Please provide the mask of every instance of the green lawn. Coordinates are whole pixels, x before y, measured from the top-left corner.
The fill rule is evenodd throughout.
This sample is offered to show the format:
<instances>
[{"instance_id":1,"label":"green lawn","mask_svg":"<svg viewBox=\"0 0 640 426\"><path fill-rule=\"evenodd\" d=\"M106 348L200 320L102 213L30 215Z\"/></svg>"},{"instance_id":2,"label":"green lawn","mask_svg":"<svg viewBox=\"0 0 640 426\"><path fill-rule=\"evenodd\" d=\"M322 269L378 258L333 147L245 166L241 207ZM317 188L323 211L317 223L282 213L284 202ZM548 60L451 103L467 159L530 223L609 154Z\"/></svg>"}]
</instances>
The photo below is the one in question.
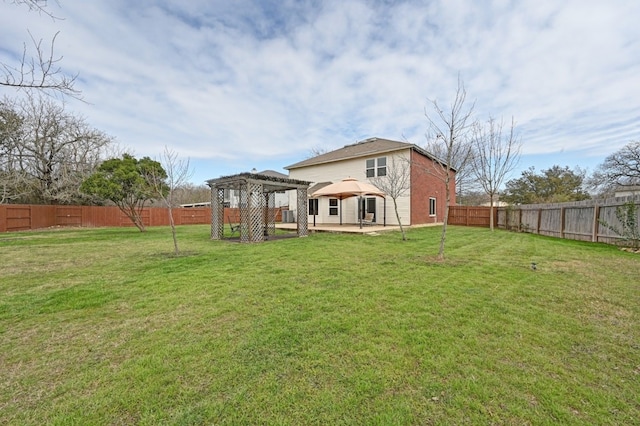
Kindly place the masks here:
<instances>
[{"instance_id":1,"label":"green lawn","mask_svg":"<svg viewBox=\"0 0 640 426\"><path fill-rule=\"evenodd\" d=\"M383 424L631 424L640 422L640 256L608 246L475 228L449 227L445 262L435 262L441 228L410 229L405 243L396 232L377 236L322 234L250 245L211 241L207 226L187 226L177 228L183 255L175 258L169 228L150 228L146 234L131 228L48 231L0 234L0 424L34 425L148 424Z\"/></svg>"}]
</instances>

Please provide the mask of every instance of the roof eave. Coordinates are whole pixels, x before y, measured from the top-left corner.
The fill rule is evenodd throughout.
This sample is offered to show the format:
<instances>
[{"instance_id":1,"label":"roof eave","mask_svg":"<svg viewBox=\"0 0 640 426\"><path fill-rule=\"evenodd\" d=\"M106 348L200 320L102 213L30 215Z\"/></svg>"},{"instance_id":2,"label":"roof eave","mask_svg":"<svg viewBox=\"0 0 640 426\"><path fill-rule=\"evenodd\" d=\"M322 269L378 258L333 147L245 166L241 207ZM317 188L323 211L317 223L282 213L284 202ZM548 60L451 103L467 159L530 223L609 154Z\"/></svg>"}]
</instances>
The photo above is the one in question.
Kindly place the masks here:
<instances>
[{"instance_id":1,"label":"roof eave","mask_svg":"<svg viewBox=\"0 0 640 426\"><path fill-rule=\"evenodd\" d=\"M413 150L418 153L442 165L443 166L447 167L447 164L443 161L437 158L422 148L414 144L412 147ZM449 165L449 169L455 173L457 173L456 169L450 166Z\"/></svg>"},{"instance_id":2,"label":"roof eave","mask_svg":"<svg viewBox=\"0 0 640 426\"><path fill-rule=\"evenodd\" d=\"M409 149L412 149L412 146L404 146L406 147L401 147L382 150L372 151L368 153L362 153L358 155L354 155L342 157L338 159L334 159L322 160L317 162L313 162L309 164L301 164L309 160L306 160L284 167L284 169L288 170L319 165L344 161L371 156L382 154L386 154L392 152L401 151Z\"/></svg>"}]
</instances>

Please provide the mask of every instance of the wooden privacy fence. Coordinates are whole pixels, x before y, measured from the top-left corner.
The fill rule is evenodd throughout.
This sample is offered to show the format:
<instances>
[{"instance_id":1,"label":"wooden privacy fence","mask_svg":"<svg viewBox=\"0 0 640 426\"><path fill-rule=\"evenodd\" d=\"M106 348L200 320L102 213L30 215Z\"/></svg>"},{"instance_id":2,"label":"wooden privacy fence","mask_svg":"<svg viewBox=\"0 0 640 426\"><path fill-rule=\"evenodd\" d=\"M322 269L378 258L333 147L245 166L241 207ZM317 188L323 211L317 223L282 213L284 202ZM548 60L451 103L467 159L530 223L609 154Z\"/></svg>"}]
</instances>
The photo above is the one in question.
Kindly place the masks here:
<instances>
[{"instance_id":1,"label":"wooden privacy fence","mask_svg":"<svg viewBox=\"0 0 640 426\"><path fill-rule=\"evenodd\" d=\"M53 227L125 227L134 226L130 219L115 206L77 206L0 204L0 232L6 232L39 229ZM175 225L200 224L211 224L211 207L195 207L193 208L176 208L172 209ZM145 226L169 226L168 208L149 207L142 210L142 218ZM225 223L237 221L239 217L238 208L225 208L224 217ZM276 222L281 220L281 209L276 209Z\"/></svg>"},{"instance_id":2,"label":"wooden privacy fence","mask_svg":"<svg viewBox=\"0 0 640 426\"><path fill-rule=\"evenodd\" d=\"M616 216L616 209L628 202L632 202L638 206L636 222L640 224L640 196L634 196L566 203L525 205L498 208L497 226L502 229L522 231L561 238L596 242L615 243L622 238L600 222L606 223L621 230L622 226Z\"/></svg>"},{"instance_id":3,"label":"wooden privacy fence","mask_svg":"<svg viewBox=\"0 0 640 426\"><path fill-rule=\"evenodd\" d=\"M490 207L478 206L449 206L449 215L447 223L451 225L486 227L490 227ZM497 208L494 206L494 225L497 224L496 218Z\"/></svg>"}]
</instances>

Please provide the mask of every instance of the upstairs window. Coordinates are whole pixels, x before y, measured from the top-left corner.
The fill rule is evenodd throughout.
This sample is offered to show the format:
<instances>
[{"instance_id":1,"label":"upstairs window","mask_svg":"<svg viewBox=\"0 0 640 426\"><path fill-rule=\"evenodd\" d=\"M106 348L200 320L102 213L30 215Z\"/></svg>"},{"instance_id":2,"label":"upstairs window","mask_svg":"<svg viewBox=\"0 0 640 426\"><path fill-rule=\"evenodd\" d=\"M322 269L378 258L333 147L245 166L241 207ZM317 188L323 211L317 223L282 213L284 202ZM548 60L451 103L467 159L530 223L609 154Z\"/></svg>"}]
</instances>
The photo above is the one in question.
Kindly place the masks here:
<instances>
[{"instance_id":1,"label":"upstairs window","mask_svg":"<svg viewBox=\"0 0 640 426\"><path fill-rule=\"evenodd\" d=\"M386 157L381 157L377 159L377 176L386 176L387 172L386 165Z\"/></svg>"},{"instance_id":2,"label":"upstairs window","mask_svg":"<svg viewBox=\"0 0 640 426\"><path fill-rule=\"evenodd\" d=\"M386 167L387 163L386 161L386 157L380 157L376 159L366 159L366 177L369 178L375 177L386 176L387 172L387 168Z\"/></svg>"},{"instance_id":3,"label":"upstairs window","mask_svg":"<svg viewBox=\"0 0 640 426\"><path fill-rule=\"evenodd\" d=\"M368 178L375 177L375 159L367 159L366 162L366 177Z\"/></svg>"}]
</instances>

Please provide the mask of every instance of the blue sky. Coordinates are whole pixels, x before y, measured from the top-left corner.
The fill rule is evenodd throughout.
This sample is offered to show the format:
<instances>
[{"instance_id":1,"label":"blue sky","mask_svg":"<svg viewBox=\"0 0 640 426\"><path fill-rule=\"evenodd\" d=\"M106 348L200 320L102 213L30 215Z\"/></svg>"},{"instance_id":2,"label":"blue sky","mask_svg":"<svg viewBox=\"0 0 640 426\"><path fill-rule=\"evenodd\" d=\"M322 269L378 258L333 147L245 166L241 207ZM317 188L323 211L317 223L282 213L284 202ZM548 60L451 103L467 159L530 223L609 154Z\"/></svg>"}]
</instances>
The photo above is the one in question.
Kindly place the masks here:
<instances>
[{"instance_id":1,"label":"blue sky","mask_svg":"<svg viewBox=\"0 0 640 426\"><path fill-rule=\"evenodd\" d=\"M277 170L308 157L312 148L335 149L362 139L377 136L425 145L428 126L424 113L431 98L447 105L454 96L458 73L465 82L468 98L475 101L475 115L478 119L514 117L524 147L519 167L512 177L532 165L538 170L556 165L594 169L605 157L640 136L640 3L636 0L521 0L355 1L159 0L151 2L62 0L49 2L49 10L62 19L56 21L7 2L0 2L0 61L14 64L30 34L48 41L59 30L55 52L63 57L63 70L80 75L77 85L87 103L67 99L67 109L84 116L91 125L109 134L137 156L159 157L166 146L191 162L194 184L218 176L257 169ZM0 95L14 96L16 92L0 88Z\"/></svg>"}]
</instances>

